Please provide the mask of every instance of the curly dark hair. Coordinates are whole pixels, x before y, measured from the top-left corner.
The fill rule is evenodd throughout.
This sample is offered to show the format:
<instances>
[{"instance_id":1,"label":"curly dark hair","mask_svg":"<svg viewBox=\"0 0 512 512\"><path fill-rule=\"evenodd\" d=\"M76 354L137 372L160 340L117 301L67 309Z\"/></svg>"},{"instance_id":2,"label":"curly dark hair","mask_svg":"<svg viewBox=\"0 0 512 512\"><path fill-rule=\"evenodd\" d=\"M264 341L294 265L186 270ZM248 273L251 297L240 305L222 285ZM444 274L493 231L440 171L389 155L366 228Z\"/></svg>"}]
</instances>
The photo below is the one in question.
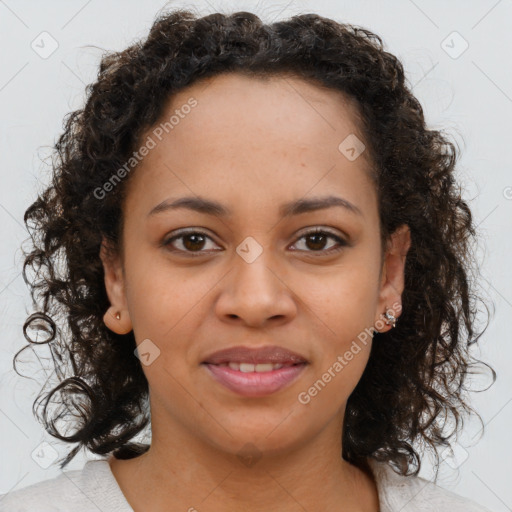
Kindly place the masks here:
<instances>
[{"instance_id":1,"label":"curly dark hair","mask_svg":"<svg viewBox=\"0 0 512 512\"><path fill-rule=\"evenodd\" d=\"M133 458L145 452L150 445L132 440L150 424L148 405L148 383L135 352L134 331L122 336L107 329L102 317L110 305L104 282L104 270L99 255L102 236L117 250L121 250L123 220L122 211L127 185L136 169L100 201L96 192L133 154L145 132L159 120L170 97L197 80L232 71L254 77L295 76L321 87L342 92L357 101L378 200L382 248L399 225L409 225L412 245L407 255L401 319L394 330L375 334L369 361L347 404L342 441L344 459L362 468L367 458L390 462L396 472L406 476L413 465L418 474L422 460L412 444L418 441L434 451L439 465L438 446L449 446L448 439L460 429L462 414L476 412L467 404L465 379L474 363L469 350L484 332L475 333L479 297L474 294L478 272L473 252L477 234L469 208L453 175L459 151L444 133L426 128L422 107L406 83L402 63L384 48L381 38L366 29L313 14L304 14L267 24L252 12L214 13L202 17L188 10L178 9L158 14L147 37L118 52L106 52L102 58L96 82L87 86L85 108L69 113L54 148L52 181L25 212L24 220L30 234L31 252L24 251L23 275L37 311L27 319L23 329L27 341L34 342L29 331L43 332L51 352L59 384L48 392L38 394L32 410L51 436L76 445L59 466L64 468L82 447L102 456L111 452L118 458ZM66 418L74 425L74 433L64 434L58 431L57 422ZM456 420L452 432L444 432L449 414ZM50 414L50 402L59 404ZM26 275L29 269L33 272L31 282Z\"/></svg>"}]
</instances>

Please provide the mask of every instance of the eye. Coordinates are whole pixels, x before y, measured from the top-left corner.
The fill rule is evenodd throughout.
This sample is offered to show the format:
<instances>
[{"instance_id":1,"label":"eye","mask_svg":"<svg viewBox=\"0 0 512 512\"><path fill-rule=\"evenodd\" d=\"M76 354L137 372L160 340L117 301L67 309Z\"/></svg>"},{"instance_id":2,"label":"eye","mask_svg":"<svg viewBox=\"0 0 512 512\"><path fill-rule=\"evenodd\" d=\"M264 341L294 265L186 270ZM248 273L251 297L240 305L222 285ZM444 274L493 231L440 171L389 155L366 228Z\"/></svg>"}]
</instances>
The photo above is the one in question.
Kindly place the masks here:
<instances>
[{"instance_id":1,"label":"eye","mask_svg":"<svg viewBox=\"0 0 512 512\"><path fill-rule=\"evenodd\" d=\"M320 228L316 228L303 234L298 240L299 241L305 238L305 247L313 247L313 250L307 251L305 252L320 252L322 255L329 254L341 251L348 243L342 238L327 230ZM336 244L325 251L325 244L328 239L334 240Z\"/></svg>"},{"instance_id":2,"label":"eye","mask_svg":"<svg viewBox=\"0 0 512 512\"><path fill-rule=\"evenodd\" d=\"M212 238L203 231L195 230L187 230L179 232L170 238L166 239L161 245L165 247L171 247L171 252L182 253L192 256L198 256L202 253L213 252L203 250L208 240L213 242ZM296 244L303 239L305 239L305 247L312 247L312 250L304 249L298 249L305 252L318 252L322 255L329 254L340 251L345 247L349 245L344 239L325 229L320 228L316 228L301 235L297 240ZM325 250L326 241L330 239L337 243ZM176 240L180 243L175 244Z\"/></svg>"},{"instance_id":3,"label":"eye","mask_svg":"<svg viewBox=\"0 0 512 512\"><path fill-rule=\"evenodd\" d=\"M188 230L186 231L182 231L170 238L164 241L162 245L166 247L172 246L171 251L173 252L197 253L211 252L201 250L205 245L205 240L214 240L204 232L196 230ZM173 243L179 240L179 245L184 248L176 248Z\"/></svg>"}]
</instances>

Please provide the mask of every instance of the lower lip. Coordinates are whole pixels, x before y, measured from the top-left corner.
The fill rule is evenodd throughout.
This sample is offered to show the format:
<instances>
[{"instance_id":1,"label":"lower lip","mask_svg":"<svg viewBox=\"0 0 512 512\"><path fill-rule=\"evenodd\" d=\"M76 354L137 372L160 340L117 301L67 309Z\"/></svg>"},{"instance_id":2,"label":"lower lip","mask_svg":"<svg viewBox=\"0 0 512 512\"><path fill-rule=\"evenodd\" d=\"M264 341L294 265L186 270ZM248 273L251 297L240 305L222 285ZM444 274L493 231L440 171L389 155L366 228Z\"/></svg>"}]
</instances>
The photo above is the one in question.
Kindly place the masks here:
<instances>
[{"instance_id":1,"label":"lower lip","mask_svg":"<svg viewBox=\"0 0 512 512\"><path fill-rule=\"evenodd\" d=\"M265 396L276 392L293 382L302 372L306 366L306 363L285 367L267 372L250 372L246 373L231 369L229 366L221 366L206 363L204 365L215 379L229 389L234 392L244 396L255 397Z\"/></svg>"}]
</instances>

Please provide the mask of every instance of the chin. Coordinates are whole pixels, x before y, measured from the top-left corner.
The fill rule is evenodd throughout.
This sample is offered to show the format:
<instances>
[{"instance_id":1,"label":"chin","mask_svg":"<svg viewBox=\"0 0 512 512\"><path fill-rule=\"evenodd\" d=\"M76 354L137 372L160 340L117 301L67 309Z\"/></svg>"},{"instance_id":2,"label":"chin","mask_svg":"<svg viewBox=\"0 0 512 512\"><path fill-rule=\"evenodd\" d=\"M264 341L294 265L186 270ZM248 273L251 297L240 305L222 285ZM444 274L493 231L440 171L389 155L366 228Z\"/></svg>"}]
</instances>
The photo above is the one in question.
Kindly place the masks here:
<instances>
[{"instance_id":1,"label":"chin","mask_svg":"<svg viewBox=\"0 0 512 512\"><path fill-rule=\"evenodd\" d=\"M243 457L256 457L276 455L281 455L301 445L305 440L301 438L299 433L296 428L291 428L291 425L278 427L279 423L265 422L257 426L252 423L246 421L239 423L237 427L225 428L233 435L231 436L222 429L219 433L219 437L211 438L212 431L207 433L211 435L206 441L217 449L230 454Z\"/></svg>"}]
</instances>

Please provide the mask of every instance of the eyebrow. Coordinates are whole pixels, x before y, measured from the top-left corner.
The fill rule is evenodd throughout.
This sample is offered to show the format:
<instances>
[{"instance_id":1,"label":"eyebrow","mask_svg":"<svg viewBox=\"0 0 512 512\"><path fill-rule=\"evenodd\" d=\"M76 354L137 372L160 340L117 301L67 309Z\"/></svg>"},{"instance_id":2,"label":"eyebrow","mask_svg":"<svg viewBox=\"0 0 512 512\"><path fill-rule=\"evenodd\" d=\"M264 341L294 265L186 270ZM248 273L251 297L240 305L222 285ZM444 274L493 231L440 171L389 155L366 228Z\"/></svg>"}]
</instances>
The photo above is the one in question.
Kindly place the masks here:
<instances>
[{"instance_id":1,"label":"eyebrow","mask_svg":"<svg viewBox=\"0 0 512 512\"><path fill-rule=\"evenodd\" d=\"M347 200L340 197L331 195L323 197L303 198L283 204L279 209L281 217L296 215L334 207L341 207L354 214L364 217L362 211L355 205ZM228 208L217 201L211 200L201 197L183 197L174 200L170 199L166 199L157 205L148 213L148 217L163 212L183 208L205 214L222 217L226 217L231 216L233 212Z\"/></svg>"}]
</instances>

